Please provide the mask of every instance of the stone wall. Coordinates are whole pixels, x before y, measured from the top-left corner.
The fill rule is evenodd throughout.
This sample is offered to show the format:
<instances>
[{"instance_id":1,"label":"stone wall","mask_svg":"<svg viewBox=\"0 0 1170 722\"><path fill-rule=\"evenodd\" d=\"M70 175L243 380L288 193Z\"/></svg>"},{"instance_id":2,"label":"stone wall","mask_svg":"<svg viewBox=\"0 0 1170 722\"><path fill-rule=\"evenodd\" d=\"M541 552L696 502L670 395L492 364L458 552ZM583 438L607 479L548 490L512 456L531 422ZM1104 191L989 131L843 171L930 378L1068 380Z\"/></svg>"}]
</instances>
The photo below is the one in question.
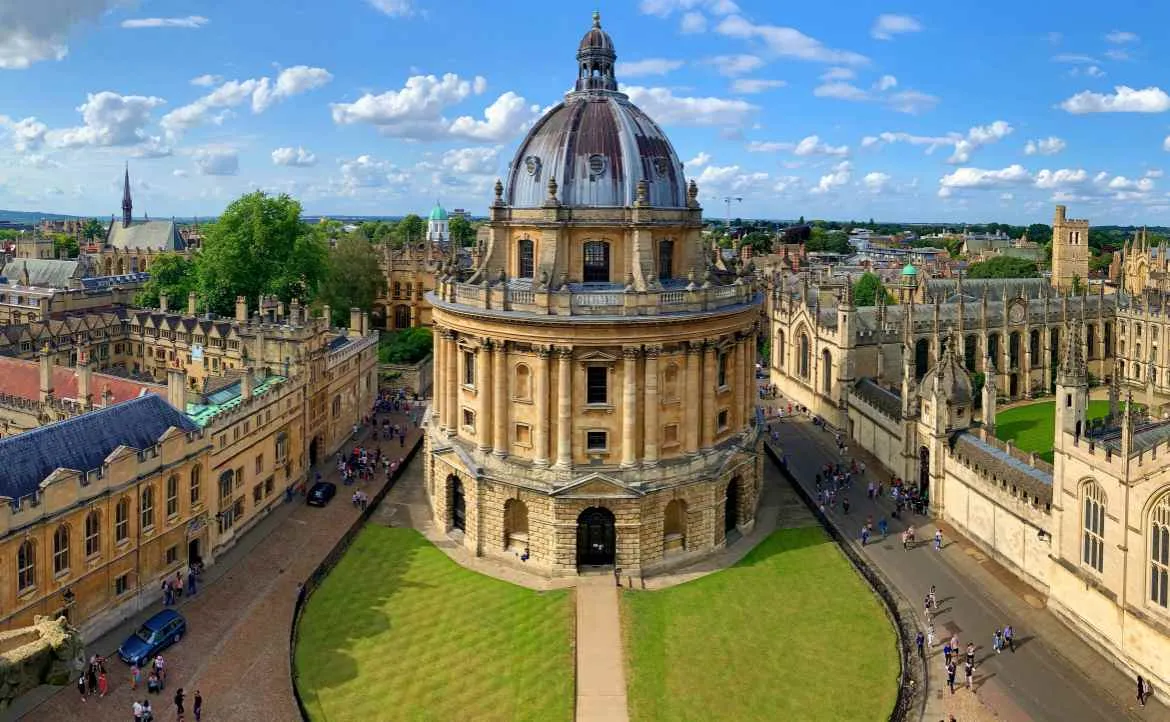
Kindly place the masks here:
<instances>
[{"instance_id":1,"label":"stone wall","mask_svg":"<svg viewBox=\"0 0 1170 722\"><path fill-rule=\"evenodd\" d=\"M382 382L381 387L385 389L398 390L405 390L408 394L416 393L421 396L427 393L432 387L433 355L428 354L425 358L414 364L394 364L380 363L378 367Z\"/></svg>"},{"instance_id":2,"label":"stone wall","mask_svg":"<svg viewBox=\"0 0 1170 722\"><path fill-rule=\"evenodd\" d=\"M71 628L63 617L55 619L37 616L32 626L0 633L0 674L0 712L6 710L14 699L41 685L64 685L73 680L76 672L84 665L85 654L83 642L77 630Z\"/></svg>"},{"instance_id":3,"label":"stone wall","mask_svg":"<svg viewBox=\"0 0 1170 722\"><path fill-rule=\"evenodd\" d=\"M850 437L853 443L871 453L885 466L899 476L905 479L913 478L913 470L907 468L907 463L903 453L904 445L904 432L903 423L897 419L890 418L855 394L850 394L848 413L850 432Z\"/></svg>"}]
</instances>

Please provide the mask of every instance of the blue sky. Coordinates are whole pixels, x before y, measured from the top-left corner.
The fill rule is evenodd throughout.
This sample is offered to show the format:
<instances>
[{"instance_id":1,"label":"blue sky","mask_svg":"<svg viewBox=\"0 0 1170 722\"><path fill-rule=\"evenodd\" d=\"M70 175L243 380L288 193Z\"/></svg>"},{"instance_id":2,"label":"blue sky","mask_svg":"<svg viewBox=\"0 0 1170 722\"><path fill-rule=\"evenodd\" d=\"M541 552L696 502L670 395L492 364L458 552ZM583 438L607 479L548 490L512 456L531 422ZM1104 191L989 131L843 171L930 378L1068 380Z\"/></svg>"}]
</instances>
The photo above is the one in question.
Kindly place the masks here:
<instances>
[{"instance_id":1,"label":"blue sky","mask_svg":"<svg viewBox=\"0 0 1170 722\"><path fill-rule=\"evenodd\" d=\"M634 101L665 127L710 216L723 216L726 196L742 197L731 212L746 217L1048 222L1055 202L1096 223L1170 224L1170 180L1162 176L1170 147L1170 96L1161 87L1170 52L1148 29L1167 26L1170 10L1161 3L1018 2L786 3L749 0L611 0L596 3L447 0L288 0L278 5L257 0L0 0L0 207L102 215L118 211L122 164L130 162L137 211L157 216L215 214L231 199L254 188L295 194L309 213L395 214L427 210L435 199L482 214L523 133L573 83L576 45L596 7L618 50L618 80Z\"/></svg>"}]
</instances>

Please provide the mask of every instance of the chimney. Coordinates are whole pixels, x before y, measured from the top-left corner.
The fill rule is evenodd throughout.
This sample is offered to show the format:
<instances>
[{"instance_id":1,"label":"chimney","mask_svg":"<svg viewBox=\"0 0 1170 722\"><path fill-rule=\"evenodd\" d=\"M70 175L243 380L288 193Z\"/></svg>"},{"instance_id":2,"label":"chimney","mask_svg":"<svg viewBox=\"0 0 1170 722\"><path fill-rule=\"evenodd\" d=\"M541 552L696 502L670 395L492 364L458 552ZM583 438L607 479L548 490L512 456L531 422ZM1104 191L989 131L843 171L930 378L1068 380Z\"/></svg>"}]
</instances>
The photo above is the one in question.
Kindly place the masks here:
<instances>
[{"instance_id":1,"label":"chimney","mask_svg":"<svg viewBox=\"0 0 1170 722\"><path fill-rule=\"evenodd\" d=\"M167 294L164 293L159 295L159 305L160 311L164 313L168 312L169 299Z\"/></svg>"},{"instance_id":2,"label":"chimney","mask_svg":"<svg viewBox=\"0 0 1170 722\"><path fill-rule=\"evenodd\" d=\"M301 306L298 298L292 298L290 306L290 314L289 323L294 326L299 325L301 321L300 315L301 311Z\"/></svg>"},{"instance_id":3,"label":"chimney","mask_svg":"<svg viewBox=\"0 0 1170 722\"><path fill-rule=\"evenodd\" d=\"M197 314L197 297L195 292L191 291L188 295L187 304L187 315L194 318Z\"/></svg>"},{"instance_id":4,"label":"chimney","mask_svg":"<svg viewBox=\"0 0 1170 722\"><path fill-rule=\"evenodd\" d=\"M243 296L237 296L236 300L235 315L236 320L240 323L246 323L248 319L248 308L246 298Z\"/></svg>"},{"instance_id":5,"label":"chimney","mask_svg":"<svg viewBox=\"0 0 1170 722\"><path fill-rule=\"evenodd\" d=\"M279 322L285 322L286 310L285 305L283 301L278 301L276 308L276 320Z\"/></svg>"},{"instance_id":6,"label":"chimney","mask_svg":"<svg viewBox=\"0 0 1170 722\"><path fill-rule=\"evenodd\" d=\"M361 310L355 306L350 309L350 317L349 330L351 335L361 335L362 332L361 327Z\"/></svg>"},{"instance_id":7,"label":"chimney","mask_svg":"<svg viewBox=\"0 0 1170 722\"><path fill-rule=\"evenodd\" d=\"M83 347L78 353L77 374L77 399L82 406L83 410L87 411L93 408L92 389L92 369L90 364L89 351L87 347Z\"/></svg>"},{"instance_id":8,"label":"chimney","mask_svg":"<svg viewBox=\"0 0 1170 722\"><path fill-rule=\"evenodd\" d=\"M362 316L362 335L365 336L369 334L371 330L370 323L370 317L368 312L363 311Z\"/></svg>"},{"instance_id":9,"label":"chimney","mask_svg":"<svg viewBox=\"0 0 1170 722\"><path fill-rule=\"evenodd\" d=\"M54 390L52 381L53 369L53 361L49 345L46 343L43 348L39 359L40 365L40 379L39 398L42 403L46 402L53 396Z\"/></svg>"},{"instance_id":10,"label":"chimney","mask_svg":"<svg viewBox=\"0 0 1170 722\"><path fill-rule=\"evenodd\" d=\"M244 374L241 380L241 399L248 402L253 396L254 376L254 371L253 367L249 366L244 369Z\"/></svg>"},{"instance_id":11,"label":"chimney","mask_svg":"<svg viewBox=\"0 0 1170 722\"><path fill-rule=\"evenodd\" d=\"M175 408L180 411L185 413L186 409L186 395L187 375L184 369L180 368L168 368L167 389L167 401Z\"/></svg>"},{"instance_id":12,"label":"chimney","mask_svg":"<svg viewBox=\"0 0 1170 722\"><path fill-rule=\"evenodd\" d=\"M325 319L326 325L328 327L332 327L332 323L331 308L329 304L324 304L322 311L322 318Z\"/></svg>"}]
</instances>

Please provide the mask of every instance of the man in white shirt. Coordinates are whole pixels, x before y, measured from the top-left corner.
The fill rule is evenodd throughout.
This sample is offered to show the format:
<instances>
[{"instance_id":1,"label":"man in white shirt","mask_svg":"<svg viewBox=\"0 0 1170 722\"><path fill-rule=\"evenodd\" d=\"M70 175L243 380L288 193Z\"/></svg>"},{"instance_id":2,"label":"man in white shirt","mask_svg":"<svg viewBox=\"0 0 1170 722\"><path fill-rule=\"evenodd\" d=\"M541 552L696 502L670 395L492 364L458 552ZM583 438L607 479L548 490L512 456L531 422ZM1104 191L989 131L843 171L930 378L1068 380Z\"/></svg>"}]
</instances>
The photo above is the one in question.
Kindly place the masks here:
<instances>
[{"instance_id":1,"label":"man in white shirt","mask_svg":"<svg viewBox=\"0 0 1170 722\"><path fill-rule=\"evenodd\" d=\"M132 706L134 719L139 721L142 717L143 713L143 706L140 701L135 701Z\"/></svg>"}]
</instances>

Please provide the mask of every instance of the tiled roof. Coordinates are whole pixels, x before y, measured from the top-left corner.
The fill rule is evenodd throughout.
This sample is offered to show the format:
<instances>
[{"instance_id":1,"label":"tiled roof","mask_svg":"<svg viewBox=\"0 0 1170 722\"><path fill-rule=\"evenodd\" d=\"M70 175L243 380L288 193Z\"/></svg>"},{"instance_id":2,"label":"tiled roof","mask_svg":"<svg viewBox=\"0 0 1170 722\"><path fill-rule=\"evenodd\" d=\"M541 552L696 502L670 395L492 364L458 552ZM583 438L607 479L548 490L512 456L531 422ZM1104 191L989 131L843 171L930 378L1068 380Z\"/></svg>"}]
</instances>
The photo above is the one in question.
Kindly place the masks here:
<instances>
[{"instance_id":1,"label":"tiled roof","mask_svg":"<svg viewBox=\"0 0 1170 722\"><path fill-rule=\"evenodd\" d=\"M982 440L975 433L961 432L953 436L952 447L955 453L966 458L982 469L1011 484L1030 496L1039 499L1039 503L1050 504L1052 500L1052 475L1016 458L1006 451Z\"/></svg>"},{"instance_id":2,"label":"tiled roof","mask_svg":"<svg viewBox=\"0 0 1170 722\"><path fill-rule=\"evenodd\" d=\"M0 394L32 400L38 400L40 387L39 362L5 357L0 357ZM109 403L120 403L147 394L160 394L165 396L166 386L140 382L100 373L92 373L90 389L94 403L102 403L107 391L113 396ZM78 400L78 377L76 369L64 366L54 366L52 377L55 399Z\"/></svg>"},{"instance_id":3,"label":"tiled roof","mask_svg":"<svg viewBox=\"0 0 1170 722\"><path fill-rule=\"evenodd\" d=\"M176 224L169 220L133 222L129 227L124 227L120 221L114 221L109 228L106 244L115 248L128 249L160 249L174 251L184 250L186 245L178 233Z\"/></svg>"},{"instance_id":4,"label":"tiled roof","mask_svg":"<svg viewBox=\"0 0 1170 722\"><path fill-rule=\"evenodd\" d=\"M172 407L162 397L152 394L103 409L91 412L0 440L0 496L16 499L30 495L37 490L41 482L59 468L81 471L99 469L110 453L122 446L141 450L153 446L164 433L172 427L189 432L197 431L198 427L182 413Z\"/></svg>"},{"instance_id":5,"label":"tiled roof","mask_svg":"<svg viewBox=\"0 0 1170 722\"><path fill-rule=\"evenodd\" d=\"M63 260L20 258L11 261L3 267L3 275L9 283L51 288L68 288L71 279L84 277L84 269L78 260ZM28 281L26 284L23 279L26 270L28 275Z\"/></svg>"}]
</instances>

